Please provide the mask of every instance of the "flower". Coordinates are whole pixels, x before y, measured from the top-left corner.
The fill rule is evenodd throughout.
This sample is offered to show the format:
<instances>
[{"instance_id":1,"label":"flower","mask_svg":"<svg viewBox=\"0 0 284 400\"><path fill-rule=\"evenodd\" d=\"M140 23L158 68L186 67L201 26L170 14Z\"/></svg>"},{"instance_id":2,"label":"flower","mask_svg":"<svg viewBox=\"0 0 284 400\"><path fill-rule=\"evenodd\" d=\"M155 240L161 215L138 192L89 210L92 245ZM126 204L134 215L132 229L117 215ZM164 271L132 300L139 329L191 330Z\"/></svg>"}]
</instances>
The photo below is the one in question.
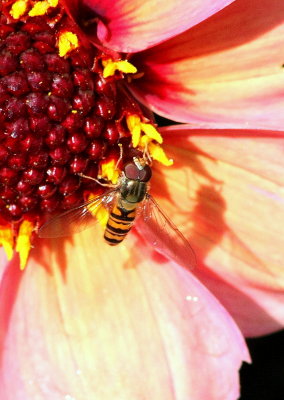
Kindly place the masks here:
<instances>
[{"instance_id":1,"label":"flower","mask_svg":"<svg viewBox=\"0 0 284 400\"><path fill-rule=\"evenodd\" d=\"M244 168L243 163L247 163L257 176L263 177L263 170L274 170L281 174L281 155L274 157L282 146L283 130L283 99L281 87L284 78L282 54L277 51L283 44L283 22L284 6L275 3L267 5L265 0L248 2L238 0L207 18L200 24L194 19L179 16L198 4L177 4L170 26L163 8L157 8L155 16L147 17L147 4L138 2L135 10L117 1L114 10L109 1L100 2L92 0L83 2L89 13L93 10L99 19L98 26L92 24L88 29L89 37L99 37L103 44L117 51L131 51L130 60L144 75L131 81L131 90L143 103L157 113L173 120L191 124L167 129L171 145L178 143L183 150L182 165L176 159L182 155L175 145L169 154L175 161L172 168L163 170L163 179L158 183L167 182L172 171L176 172L180 164L187 173L179 174L182 188L187 187L192 198L201 201L207 192L192 189L195 173L207 177L206 187L216 186L208 192L209 197L222 190L223 170L220 179L211 178L211 164L208 172L201 167L196 170L192 167L192 156L185 152L185 146L199 153L217 154L216 159L222 159L227 152L226 161ZM282 227L273 221L272 237L267 234L272 209L277 209L280 222L283 211L282 202L282 180L278 179L275 187L270 187L268 182L263 182L263 186L248 192L234 203L236 216L240 213L237 209L239 203L246 202L246 213L234 228L243 237L243 220L252 221L247 228L248 234L242 241L236 233L231 233L230 223L217 219L215 225L221 225L224 234L213 234L216 250L223 247L218 239L226 241L226 257L213 255L209 251L207 267L196 272L199 278L210 288L232 313L246 335L265 334L283 327L283 286L281 245L277 239L282 237ZM171 209L158 184L152 190L167 210ZM200 2L198 6L199 14L213 11L206 2ZM176 208L170 212L179 227L188 224L184 219L178 220ZM201 148L190 145L193 131L195 141L205 135ZM79 24L83 19L78 18L77 8L73 7L69 11ZM197 234L197 246L205 257L204 249ZM226 205L222 196L217 196L225 213ZM167 184L165 189L168 197L173 184ZM238 143L239 152L229 151L225 147L234 148ZM249 208L256 202L260 204L259 210ZM237 185L241 186L249 177L243 177ZM157 30L154 38L151 34L154 25ZM257 192L261 199L251 200ZM143 23L134 23L138 18L143 18ZM204 224L196 223L198 232ZM177 183L176 173L170 181ZM158 29L155 23L158 18L161 22ZM222 281L224 285L224 292L219 290ZM246 261L238 266L238 258ZM180 193L181 198L185 197L184 188ZM188 230L188 237L192 238L192 231ZM261 184L253 182L251 188ZM229 204L236 195L231 194ZM216 7L227 5L220 2ZM272 149L267 154L266 146ZM161 174L160 170L155 172L156 176ZM259 221L267 222L264 226ZM197 216L201 211L197 208ZM183 211L188 216L188 210Z\"/></svg>"},{"instance_id":2,"label":"flower","mask_svg":"<svg viewBox=\"0 0 284 400\"><path fill-rule=\"evenodd\" d=\"M281 255L276 239L282 228L279 224L272 233L273 263L263 262L263 248L267 247L267 214L278 205L277 211L281 216L281 158L273 155L280 147L271 138L282 140L281 132L211 130L222 127L281 128L281 117L273 119L268 112L280 106L281 98L267 80L274 70L272 64L258 72L263 83L252 94L244 89L237 91L233 103L224 98L215 104L218 94L226 91L227 84L210 90L208 83L217 74L212 67L207 74L195 75L197 84L191 92L189 86L193 81L188 78L188 64L192 77L197 62L186 53L199 28L206 33L223 21L238 18L244 10L240 1L188 2L181 1L168 4L167 11L159 7L149 13L149 2L130 2L63 1L58 4L51 0L32 3L26 0L6 3L10 15L21 21L29 14L29 18L54 17L54 11L64 6L76 23L64 18L53 19L58 37L56 45L60 55L55 64L56 68L77 53L76 63L85 62L94 50L100 82L110 82L109 92L95 92L99 100L105 100L98 110L108 113L112 109L113 89L117 81L128 77L130 89L144 104L177 121L196 124L162 129L166 152L159 146L161 138L149 114L147 119L137 101L118 84L120 134L131 148L149 142L165 156L166 164L170 164L170 156L176 161L171 168L156 167L151 191L186 235L190 231L200 266L194 273L209 286L227 306L246 333L254 334L276 329L282 325L283 317L279 306L283 291L280 272L275 269ZM47 240L43 243L36 239L27 270L19 272L17 254L2 271L1 333L2 361L0 392L4 399L47 398L83 399L90 396L106 399L152 398L157 399L236 399L239 394L237 372L242 360L249 360L242 336L229 314L187 268L152 252L142 231L142 238L129 234L127 241L116 248L106 248L99 235L86 231L69 241ZM104 133L110 149L109 160L101 158L102 149L91 145L88 155L99 154L100 172L93 170L93 177L116 181L113 171L120 154L111 147L119 139L113 123ZM79 107L68 112L67 126L73 126L77 114L85 114L85 107L96 107L81 85L89 82L88 77L76 73L80 96L71 104ZM264 13L271 12L275 36L260 34L253 45L267 44L255 64L268 57L268 45L272 39L282 40L275 10L271 4ZM33 224L20 225L17 242L22 263L29 247L30 231L37 219L31 218ZM254 77L254 70L244 68L254 65L249 58L251 42L242 37L249 61L235 69L246 77ZM204 42L217 58L212 58L210 66L218 65L218 45L228 47L222 34L221 39L210 45L202 39L196 45ZM226 75L229 90L237 87L230 82L231 60L224 55L220 76ZM68 77L61 70L55 91L68 90ZM84 145L81 136L73 135L67 145L71 152ZM11 230L3 228L3 244L11 254ZM66 148L62 146L60 152L47 153L49 157L62 163ZM61 119L61 113L55 114L61 103L54 99L48 113ZM84 132L92 136L96 125L92 121L84 124ZM266 94L277 101L275 108L262 99L264 88ZM84 190L96 193L97 187L84 180ZM246 103L245 121L236 110ZM15 86L5 84L3 98L9 86L8 101ZM82 199L70 197L67 209ZM124 58L117 52L140 52ZM239 212L239 203L242 211L241 224L234 212ZM59 179L62 175L58 169L50 175ZM256 118L256 105L261 108L261 118ZM4 69L12 62L7 54ZM243 172L243 158L250 173ZM39 96L29 99L39 105ZM259 33L268 31L260 24ZM9 125L5 108L4 123ZM229 3L233 4L213 16ZM177 53L185 68L176 58ZM90 52L83 51L85 44ZM37 48L46 49L42 43ZM95 244L91 252L90 242ZM89 40L96 46L90 47ZM49 187L39 194L48 192Z\"/></svg>"}]
</instances>

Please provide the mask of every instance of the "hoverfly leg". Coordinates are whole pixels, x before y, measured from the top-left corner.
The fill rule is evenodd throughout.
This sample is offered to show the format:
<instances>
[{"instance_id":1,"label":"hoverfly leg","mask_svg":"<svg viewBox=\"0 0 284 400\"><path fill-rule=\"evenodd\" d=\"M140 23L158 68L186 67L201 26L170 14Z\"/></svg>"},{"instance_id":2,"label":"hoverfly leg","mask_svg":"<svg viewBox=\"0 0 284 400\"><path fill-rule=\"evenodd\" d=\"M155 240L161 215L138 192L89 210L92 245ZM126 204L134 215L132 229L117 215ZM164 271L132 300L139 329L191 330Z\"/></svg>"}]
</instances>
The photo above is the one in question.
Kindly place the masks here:
<instances>
[{"instance_id":1,"label":"hoverfly leg","mask_svg":"<svg viewBox=\"0 0 284 400\"><path fill-rule=\"evenodd\" d=\"M77 175L83 178L89 179L93 181L94 181L100 185L104 187L115 188L118 186L115 184L107 183L103 183L96 179L92 177L85 175L82 173L77 173Z\"/></svg>"},{"instance_id":2,"label":"hoverfly leg","mask_svg":"<svg viewBox=\"0 0 284 400\"><path fill-rule=\"evenodd\" d=\"M150 167L152 164L152 159L150 154L148 150L148 144L146 141L145 146L143 152L143 158L146 164L148 164Z\"/></svg>"}]
</instances>

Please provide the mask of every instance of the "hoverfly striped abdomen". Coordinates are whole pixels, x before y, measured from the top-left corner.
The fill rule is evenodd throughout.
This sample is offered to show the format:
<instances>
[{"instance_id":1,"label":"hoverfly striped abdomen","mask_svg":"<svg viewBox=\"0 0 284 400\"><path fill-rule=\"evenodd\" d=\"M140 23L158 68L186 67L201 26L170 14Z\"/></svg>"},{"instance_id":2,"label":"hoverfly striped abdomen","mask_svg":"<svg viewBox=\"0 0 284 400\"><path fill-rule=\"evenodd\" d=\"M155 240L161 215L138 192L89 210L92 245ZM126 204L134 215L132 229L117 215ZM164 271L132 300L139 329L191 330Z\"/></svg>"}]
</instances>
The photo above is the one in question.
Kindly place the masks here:
<instances>
[{"instance_id":1,"label":"hoverfly striped abdomen","mask_svg":"<svg viewBox=\"0 0 284 400\"><path fill-rule=\"evenodd\" d=\"M135 219L136 211L136 204L133 204L133 209L127 210L115 204L109 216L104 235L104 238L109 245L116 245L123 241L127 234L130 230L132 226Z\"/></svg>"}]
</instances>

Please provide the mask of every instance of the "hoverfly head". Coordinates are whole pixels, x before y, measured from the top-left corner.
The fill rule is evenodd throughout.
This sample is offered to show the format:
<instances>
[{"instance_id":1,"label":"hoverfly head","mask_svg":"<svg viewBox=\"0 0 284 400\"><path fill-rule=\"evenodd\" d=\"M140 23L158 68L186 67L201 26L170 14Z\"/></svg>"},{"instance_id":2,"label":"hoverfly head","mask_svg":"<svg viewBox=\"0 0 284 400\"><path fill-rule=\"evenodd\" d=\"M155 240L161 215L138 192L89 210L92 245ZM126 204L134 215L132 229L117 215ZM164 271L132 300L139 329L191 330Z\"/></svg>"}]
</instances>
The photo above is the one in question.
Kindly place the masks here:
<instances>
[{"instance_id":1,"label":"hoverfly head","mask_svg":"<svg viewBox=\"0 0 284 400\"><path fill-rule=\"evenodd\" d=\"M125 175L127 179L134 180L144 182L148 182L150 179L152 175L152 171L150 166L146 163L144 159L141 159L134 157L132 162L130 162L125 165L123 170Z\"/></svg>"}]
</instances>

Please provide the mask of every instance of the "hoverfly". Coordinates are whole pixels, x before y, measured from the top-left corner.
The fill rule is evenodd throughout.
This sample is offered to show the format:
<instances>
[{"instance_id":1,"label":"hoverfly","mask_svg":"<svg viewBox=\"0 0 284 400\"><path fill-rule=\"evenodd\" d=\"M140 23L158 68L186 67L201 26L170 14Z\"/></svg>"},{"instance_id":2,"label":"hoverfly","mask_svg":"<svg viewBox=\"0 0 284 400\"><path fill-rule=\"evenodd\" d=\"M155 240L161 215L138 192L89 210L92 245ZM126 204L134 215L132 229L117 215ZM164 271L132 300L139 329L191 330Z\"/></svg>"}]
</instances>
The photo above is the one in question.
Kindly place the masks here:
<instances>
[{"instance_id":1,"label":"hoverfly","mask_svg":"<svg viewBox=\"0 0 284 400\"><path fill-rule=\"evenodd\" d=\"M117 245L124 240L136 220L135 227L142 236L161 254L182 264L192 268L196 263L195 254L188 241L178 229L162 211L155 200L147 191L149 182L152 175L151 167L142 159L134 157L132 162L127 163L124 167L118 185L113 188L102 195L73 208L51 219L39 228L39 237L43 238L62 237L67 236L82 231L99 221L92 215L92 211L102 205L109 210L109 215L107 224L104 233L104 238L107 244L112 245Z\"/></svg>"}]
</instances>

